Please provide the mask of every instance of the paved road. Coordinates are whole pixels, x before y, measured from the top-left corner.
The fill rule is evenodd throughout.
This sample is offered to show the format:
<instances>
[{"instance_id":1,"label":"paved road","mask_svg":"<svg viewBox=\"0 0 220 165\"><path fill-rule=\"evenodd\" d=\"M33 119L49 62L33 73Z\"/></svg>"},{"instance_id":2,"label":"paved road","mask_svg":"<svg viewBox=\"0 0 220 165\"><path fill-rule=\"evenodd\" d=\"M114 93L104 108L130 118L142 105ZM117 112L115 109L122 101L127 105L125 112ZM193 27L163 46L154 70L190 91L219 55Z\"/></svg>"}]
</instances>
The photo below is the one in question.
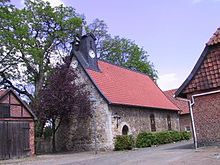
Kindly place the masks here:
<instances>
[{"instance_id":1,"label":"paved road","mask_svg":"<svg viewBox=\"0 0 220 165\"><path fill-rule=\"evenodd\" d=\"M220 165L220 147L215 147L201 148L197 150L193 150L192 141L183 141L185 142L180 142L173 144L162 145L162 146L134 150L132 151L105 152L98 153L96 156L93 152L74 153L62 154L44 155L36 156L36 157L17 160L0 161L0 164L7 164L42 165Z\"/></svg>"}]
</instances>

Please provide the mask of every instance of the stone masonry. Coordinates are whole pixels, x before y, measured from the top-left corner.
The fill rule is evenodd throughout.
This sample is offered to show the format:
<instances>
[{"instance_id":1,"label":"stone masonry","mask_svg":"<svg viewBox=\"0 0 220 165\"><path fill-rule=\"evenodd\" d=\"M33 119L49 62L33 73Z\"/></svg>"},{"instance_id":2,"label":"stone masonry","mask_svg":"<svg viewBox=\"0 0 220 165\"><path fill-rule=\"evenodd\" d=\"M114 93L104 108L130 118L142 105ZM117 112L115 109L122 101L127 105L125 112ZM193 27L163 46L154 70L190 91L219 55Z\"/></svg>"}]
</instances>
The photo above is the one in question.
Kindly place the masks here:
<instances>
[{"instance_id":1,"label":"stone masonry","mask_svg":"<svg viewBox=\"0 0 220 165\"><path fill-rule=\"evenodd\" d=\"M95 131L97 136L97 146L100 150L104 150L113 149L112 133L111 126L111 115L109 111L107 102L103 99L94 86L90 80L81 66L79 66L75 69L79 77L78 83L82 82L86 84L87 88L90 92L90 96L92 105L92 108L91 106L93 117L82 118L78 118L73 116L66 120L60 127L57 134L57 146L58 150L74 150L78 151L83 150L91 150L95 148Z\"/></svg>"},{"instance_id":2,"label":"stone masonry","mask_svg":"<svg viewBox=\"0 0 220 165\"><path fill-rule=\"evenodd\" d=\"M132 135L135 137L141 132L151 132L150 117L151 114L154 114L155 118L156 131L164 131L168 130L167 118L167 114L171 116L171 126L172 130L180 131L179 130L179 115L175 112L171 112L158 109L144 108L135 107L119 106L109 106L109 111L113 114L117 113L121 118L119 119L118 124L118 129L117 126L117 119L112 118L112 129L113 137L116 137L116 135L122 135L122 129L124 125L127 125L129 129L128 134Z\"/></svg>"},{"instance_id":3,"label":"stone masonry","mask_svg":"<svg viewBox=\"0 0 220 165\"><path fill-rule=\"evenodd\" d=\"M163 131L168 130L167 121L167 114L170 114L171 118L171 122L172 130L179 130L179 117L177 111L173 111L156 109L144 108L140 108L128 106L120 106L108 105L106 101L100 94L90 80L84 69L79 65L76 70L78 72L79 78L78 83L83 82L87 84L87 90L90 90L91 97L93 117L83 118L77 118L73 116L66 120L60 127L57 134L57 146L58 150L69 150L74 151L91 150L95 150L95 131L97 138L97 146L98 150L112 150L114 147L114 140L117 135L122 135L122 129L124 125L129 127L128 134L135 136L140 132L146 131L150 131L150 114L154 113L155 117L156 127L157 131ZM117 114L121 117L118 121L118 129L117 126L116 119L114 118L114 114Z\"/></svg>"},{"instance_id":4,"label":"stone masonry","mask_svg":"<svg viewBox=\"0 0 220 165\"><path fill-rule=\"evenodd\" d=\"M87 34L82 36L74 42L71 56L72 60L70 65L72 70L73 68L78 76L78 78L75 83L81 83L86 84L86 88L90 93L90 97L92 116L88 117L80 118L76 116L70 116L60 127L57 133L57 148L60 150L70 150L74 151L87 150L93 150L96 148L99 150L112 150L114 147L114 140L117 135L128 134L135 136L140 132L148 131L148 132L152 130L161 131L169 130L179 130L179 123L178 108L167 99L162 92L146 74L138 73L97 59L95 43L95 36L90 33ZM156 107L154 108L146 108L148 107Z\"/></svg>"}]
</instances>

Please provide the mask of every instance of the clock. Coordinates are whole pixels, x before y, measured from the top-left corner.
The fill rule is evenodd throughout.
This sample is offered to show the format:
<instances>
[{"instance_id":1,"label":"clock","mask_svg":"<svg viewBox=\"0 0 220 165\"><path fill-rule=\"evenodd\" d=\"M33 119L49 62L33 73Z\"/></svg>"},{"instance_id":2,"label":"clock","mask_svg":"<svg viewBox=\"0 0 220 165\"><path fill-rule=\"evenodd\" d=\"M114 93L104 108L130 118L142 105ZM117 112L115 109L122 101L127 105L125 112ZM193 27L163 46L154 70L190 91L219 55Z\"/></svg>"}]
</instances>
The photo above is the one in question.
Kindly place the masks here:
<instances>
[{"instance_id":1,"label":"clock","mask_svg":"<svg viewBox=\"0 0 220 165\"><path fill-rule=\"evenodd\" d=\"M79 61L75 60L71 62L71 66L73 69L77 68L78 64L78 62Z\"/></svg>"},{"instance_id":2,"label":"clock","mask_svg":"<svg viewBox=\"0 0 220 165\"><path fill-rule=\"evenodd\" d=\"M95 58L95 53L91 48L89 51L89 55L91 58Z\"/></svg>"}]
</instances>

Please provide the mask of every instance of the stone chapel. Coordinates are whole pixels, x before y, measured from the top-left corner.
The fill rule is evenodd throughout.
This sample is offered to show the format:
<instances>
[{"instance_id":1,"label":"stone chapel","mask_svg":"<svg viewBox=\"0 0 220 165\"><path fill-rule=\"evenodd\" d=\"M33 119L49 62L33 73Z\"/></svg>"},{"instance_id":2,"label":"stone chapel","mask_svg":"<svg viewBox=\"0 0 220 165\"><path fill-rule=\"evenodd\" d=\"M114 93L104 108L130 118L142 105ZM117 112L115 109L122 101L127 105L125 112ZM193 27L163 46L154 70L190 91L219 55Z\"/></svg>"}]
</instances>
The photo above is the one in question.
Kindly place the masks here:
<instances>
[{"instance_id":1,"label":"stone chapel","mask_svg":"<svg viewBox=\"0 0 220 165\"><path fill-rule=\"evenodd\" d=\"M83 150L94 150L95 148L99 150L112 150L114 147L114 140L117 135L131 135L136 136L141 132L150 132L170 130L175 130L179 131L179 108L174 105L164 94L154 81L147 75L139 72L130 70L120 66L98 59L97 56L95 44L95 35L88 33L80 38L79 42L74 44L71 56L72 60L70 68L75 70L79 76L79 82L83 82L87 84L87 89L91 92L90 100L92 103L92 117L84 118L74 118L66 119L65 122L60 127L57 134L57 148L60 150L78 151Z\"/></svg>"}]
</instances>

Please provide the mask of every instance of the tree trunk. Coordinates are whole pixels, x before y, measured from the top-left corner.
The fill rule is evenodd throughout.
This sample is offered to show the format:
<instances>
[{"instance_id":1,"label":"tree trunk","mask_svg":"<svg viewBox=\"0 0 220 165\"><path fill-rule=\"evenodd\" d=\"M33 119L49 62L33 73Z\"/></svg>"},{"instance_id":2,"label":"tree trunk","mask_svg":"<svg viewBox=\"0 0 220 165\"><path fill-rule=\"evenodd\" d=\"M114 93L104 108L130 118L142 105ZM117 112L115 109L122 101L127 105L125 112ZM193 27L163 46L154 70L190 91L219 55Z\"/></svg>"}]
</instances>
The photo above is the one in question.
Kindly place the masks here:
<instances>
[{"instance_id":1,"label":"tree trunk","mask_svg":"<svg viewBox=\"0 0 220 165\"><path fill-rule=\"evenodd\" d=\"M44 79L43 75L38 74L40 75L37 76L36 77L40 76L39 77L39 78L35 80L35 87L34 100L32 102L32 108L37 116L38 117L39 127L41 129L37 130L41 132L39 132L40 138L43 134L43 129L46 122L45 118L45 114L40 111L40 106L41 92L43 85L43 79Z\"/></svg>"},{"instance_id":2,"label":"tree trunk","mask_svg":"<svg viewBox=\"0 0 220 165\"><path fill-rule=\"evenodd\" d=\"M52 152L55 153L56 151L56 143L55 138L56 128L55 123L56 125L55 120L56 119L52 119Z\"/></svg>"}]
</instances>

